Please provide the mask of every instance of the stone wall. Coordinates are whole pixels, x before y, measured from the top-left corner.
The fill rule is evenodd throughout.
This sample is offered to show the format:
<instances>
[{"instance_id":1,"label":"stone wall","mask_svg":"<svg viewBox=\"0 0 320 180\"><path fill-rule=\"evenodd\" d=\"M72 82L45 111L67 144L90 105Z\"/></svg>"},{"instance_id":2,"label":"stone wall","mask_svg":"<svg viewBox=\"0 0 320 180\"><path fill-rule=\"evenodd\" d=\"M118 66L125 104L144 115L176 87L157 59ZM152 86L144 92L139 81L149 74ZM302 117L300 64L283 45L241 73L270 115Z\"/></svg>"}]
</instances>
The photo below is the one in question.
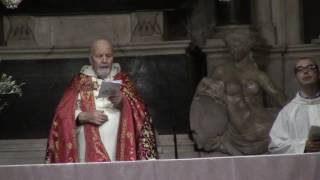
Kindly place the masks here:
<instances>
[{"instance_id":1,"label":"stone wall","mask_svg":"<svg viewBox=\"0 0 320 180\"><path fill-rule=\"evenodd\" d=\"M3 25L6 46L13 47L24 47L28 46L41 47L69 47L88 46L94 39L101 38L107 38L116 44L127 44L131 42L160 41L162 40L163 32L163 16L161 11L155 11L151 12L140 12L98 15L87 15L65 16L28 16L24 15L8 16L4 16Z\"/></svg>"}]
</instances>

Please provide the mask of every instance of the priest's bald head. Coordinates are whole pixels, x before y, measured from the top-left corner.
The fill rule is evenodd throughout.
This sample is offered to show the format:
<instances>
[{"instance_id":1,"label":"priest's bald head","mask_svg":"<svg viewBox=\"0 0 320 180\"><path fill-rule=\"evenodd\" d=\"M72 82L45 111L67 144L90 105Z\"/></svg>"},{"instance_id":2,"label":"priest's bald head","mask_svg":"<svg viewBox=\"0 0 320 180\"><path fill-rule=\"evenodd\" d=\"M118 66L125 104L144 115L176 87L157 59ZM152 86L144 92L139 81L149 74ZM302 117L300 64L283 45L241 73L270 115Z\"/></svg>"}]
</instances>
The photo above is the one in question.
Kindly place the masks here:
<instances>
[{"instance_id":1,"label":"priest's bald head","mask_svg":"<svg viewBox=\"0 0 320 180\"><path fill-rule=\"evenodd\" d=\"M89 61L98 77L103 79L107 77L111 71L111 69L114 57L113 56L113 49L110 41L106 39L97 39L91 44L90 48L90 52Z\"/></svg>"}]
</instances>

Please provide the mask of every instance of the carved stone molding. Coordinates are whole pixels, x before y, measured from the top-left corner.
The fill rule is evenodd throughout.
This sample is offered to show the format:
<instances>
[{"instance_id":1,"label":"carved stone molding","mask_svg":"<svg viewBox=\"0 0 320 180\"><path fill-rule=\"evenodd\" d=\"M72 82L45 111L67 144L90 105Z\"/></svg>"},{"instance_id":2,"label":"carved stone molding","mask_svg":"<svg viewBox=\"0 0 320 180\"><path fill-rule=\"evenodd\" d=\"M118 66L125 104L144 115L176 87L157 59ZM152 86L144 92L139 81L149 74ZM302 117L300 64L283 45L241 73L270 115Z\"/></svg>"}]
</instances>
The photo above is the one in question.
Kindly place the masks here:
<instances>
[{"instance_id":1,"label":"carved stone molding","mask_svg":"<svg viewBox=\"0 0 320 180\"><path fill-rule=\"evenodd\" d=\"M131 25L132 28L131 33L132 38L131 39L132 42L154 41L158 40L158 41L162 40L163 34L163 16L162 12L136 12L132 14Z\"/></svg>"},{"instance_id":2,"label":"carved stone molding","mask_svg":"<svg viewBox=\"0 0 320 180\"><path fill-rule=\"evenodd\" d=\"M0 56L2 60L34 60L39 59L43 60L48 59L57 59L80 58L84 58L88 57L89 51L88 47L64 47L60 46L56 47L36 47L0 47ZM169 41L165 42L163 41L159 42L139 43L133 43L122 45L114 44L115 57L126 56L136 56L157 55L180 54L185 54L185 49L187 48L190 41L188 40L181 41Z\"/></svg>"},{"instance_id":3,"label":"carved stone molding","mask_svg":"<svg viewBox=\"0 0 320 180\"><path fill-rule=\"evenodd\" d=\"M36 41L34 37L33 26L34 25L33 18L30 16L7 16L6 19L8 21L9 27L7 34L6 44L9 46L22 46L37 45Z\"/></svg>"}]
</instances>

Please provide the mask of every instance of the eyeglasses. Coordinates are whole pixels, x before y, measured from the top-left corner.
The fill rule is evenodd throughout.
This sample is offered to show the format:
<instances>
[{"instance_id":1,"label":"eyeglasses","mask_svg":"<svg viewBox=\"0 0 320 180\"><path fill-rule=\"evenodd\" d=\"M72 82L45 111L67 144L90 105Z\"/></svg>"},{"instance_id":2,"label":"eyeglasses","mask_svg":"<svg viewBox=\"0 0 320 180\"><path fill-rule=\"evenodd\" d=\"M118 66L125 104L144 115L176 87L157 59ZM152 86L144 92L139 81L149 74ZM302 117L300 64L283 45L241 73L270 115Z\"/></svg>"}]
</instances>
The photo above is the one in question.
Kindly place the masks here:
<instances>
[{"instance_id":1,"label":"eyeglasses","mask_svg":"<svg viewBox=\"0 0 320 180\"><path fill-rule=\"evenodd\" d=\"M295 70L295 74L298 74L296 73L302 72L306 70L317 72L319 70L317 65L313 64L309 64L311 65L303 66L299 66L295 67L294 72Z\"/></svg>"}]
</instances>

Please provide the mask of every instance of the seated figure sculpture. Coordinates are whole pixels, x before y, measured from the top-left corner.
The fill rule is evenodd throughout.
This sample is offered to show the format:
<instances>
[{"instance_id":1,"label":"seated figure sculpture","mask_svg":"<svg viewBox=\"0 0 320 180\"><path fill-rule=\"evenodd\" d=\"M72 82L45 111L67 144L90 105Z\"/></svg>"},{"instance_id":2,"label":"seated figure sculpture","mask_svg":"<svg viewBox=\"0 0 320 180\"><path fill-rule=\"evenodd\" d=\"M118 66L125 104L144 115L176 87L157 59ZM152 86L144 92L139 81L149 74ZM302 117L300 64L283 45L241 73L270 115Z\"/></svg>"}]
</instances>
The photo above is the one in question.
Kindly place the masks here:
<instances>
[{"instance_id":1,"label":"seated figure sculpture","mask_svg":"<svg viewBox=\"0 0 320 180\"><path fill-rule=\"evenodd\" d=\"M190 123L192 135L198 149L210 152L219 152L229 155L241 155L264 154L267 150L269 139L269 132L275 118L273 113L265 107L263 98L264 93L272 97L279 106L283 106L286 102L286 98L274 85L266 73L260 70L250 55L250 49L254 46L256 39L253 32L243 32L239 33L232 33L225 35L224 40L232 58L231 62L224 63L216 66L212 76L203 78L199 84L191 106L190 117ZM203 135L201 127L207 126L204 130L212 128L212 131L208 130L207 134ZM209 120L209 125L202 124L204 119ZM210 106L204 108L205 104Z\"/></svg>"}]
</instances>

